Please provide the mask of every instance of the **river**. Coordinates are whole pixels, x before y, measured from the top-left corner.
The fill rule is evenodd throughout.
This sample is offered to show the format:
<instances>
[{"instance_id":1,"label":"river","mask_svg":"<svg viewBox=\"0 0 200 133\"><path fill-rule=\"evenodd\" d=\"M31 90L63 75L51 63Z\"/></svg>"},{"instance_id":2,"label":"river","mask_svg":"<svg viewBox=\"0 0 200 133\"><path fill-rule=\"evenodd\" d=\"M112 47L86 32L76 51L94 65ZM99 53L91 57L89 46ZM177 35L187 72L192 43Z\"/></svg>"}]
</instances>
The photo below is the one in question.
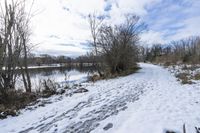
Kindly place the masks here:
<instances>
[{"instance_id":1,"label":"river","mask_svg":"<svg viewBox=\"0 0 200 133\"><path fill-rule=\"evenodd\" d=\"M40 85L40 81L49 79L59 83L66 82L74 83L78 83L83 82L87 80L88 74L89 74L95 71L94 70L92 67L81 67L83 68L77 67L49 67L35 68L36 67L29 69L31 79L32 87L32 89L33 91L38 89ZM23 85L22 78L18 78L17 82L16 83L16 87L17 89L21 89L24 88Z\"/></svg>"}]
</instances>

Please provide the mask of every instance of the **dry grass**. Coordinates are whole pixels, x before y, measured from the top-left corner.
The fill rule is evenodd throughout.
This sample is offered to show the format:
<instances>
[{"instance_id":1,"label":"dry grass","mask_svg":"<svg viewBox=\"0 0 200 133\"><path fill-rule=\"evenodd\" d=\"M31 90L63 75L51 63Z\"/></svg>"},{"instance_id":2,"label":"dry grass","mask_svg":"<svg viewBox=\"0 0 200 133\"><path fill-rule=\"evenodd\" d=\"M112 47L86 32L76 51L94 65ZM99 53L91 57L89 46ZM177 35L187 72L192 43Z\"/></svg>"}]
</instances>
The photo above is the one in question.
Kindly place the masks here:
<instances>
[{"instance_id":1,"label":"dry grass","mask_svg":"<svg viewBox=\"0 0 200 133\"><path fill-rule=\"evenodd\" d=\"M175 76L179 79L180 79L182 84L190 84L194 83L192 82L190 77L188 73L180 73Z\"/></svg>"},{"instance_id":2,"label":"dry grass","mask_svg":"<svg viewBox=\"0 0 200 133\"><path fill-rule=\"evenodd\" d=\"M188 65L190 66L184 65L185 66L181 69L184 70L189 70L193 71L198 68L197 66L193 65Z\"/></svg>"},{"instance_id":3,"label":"dry grass","mask_svg":"<svg viewBox=\"0 0 200 133\"><path fill-rule=\"evenodd\" d=\"M105 71L102 77L96 74L93 75L88 78L89 80L90 81L95 82L99 80L106 79L110 79L115 78L120 76L124 76L135 73L140 69L141 69L141 68L137 66L132 68L131 68L125 71L123 71L119 73L113 73L115 74L111 73L108 69L106 72Z\"/></svg>"},{"instance_id":4,"label":"dry grass","mask_svg":"<svg viewBox=\"0 0 200 133\"><path fill-rule=\"evenodd\" d=\"M27 93L19 91L13 90L9 90L11 91L4 92L4 94L0 93L0 98L1 96L0 103L0 119L6 118L8 114L9 115L14 116L18 114L18 110L26 107L27 105L36 101L38 97L35 93Z\"/></svg>"},{"instance_id":5,"label":"dry grass","mask_svg":"<svg viewBox=\"0 0 200 133\"><path fill-rule=\"evenodd\" d=\"M19 110L24 108L30 104L34 104L37 103L37 99L42 97L47 98L55 94L60 94L56 92L56 83L53 81L49 79L47 80L43 80L42 84L41 85L42 91L34 93L28 93L21 91L17 91L13 89L14 90L2 91L0 93L0 119L3 119L7 117L8 115L15 116L17 115ZM61 92L61 94L63 93L65 92Z\"/></svg>"},{"instance_id":6,"label":"dry grass","mask_svg":"<svg viewBox=\"0 0 200 133\"><path fill-rule=\"evenodd\" d=\"M198 73L194 75L194 79L196 80L200 80L200 73Z\"/></svg>"}]
</instances>

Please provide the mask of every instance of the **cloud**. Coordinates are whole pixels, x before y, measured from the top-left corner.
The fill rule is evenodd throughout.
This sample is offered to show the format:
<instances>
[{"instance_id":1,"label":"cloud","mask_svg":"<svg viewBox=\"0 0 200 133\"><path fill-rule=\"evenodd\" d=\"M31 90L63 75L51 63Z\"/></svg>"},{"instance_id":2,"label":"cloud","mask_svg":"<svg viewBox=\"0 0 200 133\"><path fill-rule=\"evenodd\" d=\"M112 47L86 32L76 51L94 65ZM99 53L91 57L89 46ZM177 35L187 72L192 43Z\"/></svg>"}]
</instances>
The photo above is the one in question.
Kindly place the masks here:
<instances>
[{"instance_id":1,"label":"cloud","mask_svg":"<svg viewBox=\"0 0 200 133\"><path fill-rule=\"evenodd\" d=\"M164 33L157 32L150 30L149 31L142 34L141 35L141 43L144 47L146 45L148 47L152 46L154 44L161 43L159 44L165 43L165 41L162 34Z\"/></svg>"},{"instance_id":2,"label":"cloud","mask_svg":"<svg viewBox=\"0 0 200 133\"><path fill-rule=\"evenodd\" d=\"M57 45L66 46L70 46L75 47L77 45L73 44L68 44L62 43Z\"/></svg>"},{"instance_id":3,"label":"cloud","mask_svg":"<svg viewBox=\"0 0 200 133\"><path fill-rule=\"evenodd\" d=\"M112 4L109 4L109 3L104 7L104 11L109 12L111 9L112 11Z\"/></svg>"},{"instance_id":4,"label":"cloud","mask_svg":"<svg viewBox=\"0 0 200 133\"><path fill-rule=\"evenodd\" d=\"M87 17L89 13L95 12L105 17L106 18L105 22L112 24L120 24L124 19L124 15L131 13L133 13L140 16L143 21L148 24L148 32L141 34L141 42L144 44L151 45L154 43L165 43L174 40L193 35L200 35L200 30L198 30L198 22L200 22L200 1L196 0L128 0L62 0L35 0L34 5L32 11L36 15L32 18L31 25L32 30L33 34L30 40L35 44L39 44L38 48L34 51L47 52L45 53L55 54L76 55L76 56L81 55L87 52L89 48L88 41L91 37ZM27 9L29 9L32 1L30 0L28 2Z\"/></svg>"},{"instance_id":5,"label":"cloud","mask_svg":"<svg viewBox=\"0 0 200 133\"><path fill-rule=\"evenodd\" d=\"M84 2L81 0L67 0L69 1L63 0L35 0L34 7L33 11L41 10L41 12L32 19L34 32L32 39L36 44L40 43L39 49L46 49L47 52L52 49L57 50L61 50L60 44L72 44L79 48L73 49L79 53L84 54L88 48L84 47L82 42L90 39L90 32L87 17L89 13L97 12L97 13L102 15L107 18L107 22L114 24L118 24L122 22L124 18L124 14L132 12L138 14L145 14L145 5L152 2L158 0L141 0L140 2L129 0L106 0L108 1L100 0L87 0ZM64 52L71 52L69 48ZM80 50L82 47L82 51ZM52 53L54 52L49 52ZM61 53L64 54L66 53Z\"/></svg>"},{"instance_id":6,"label":"cloud","mask_svg":"<svg viewBox=\"0 0 200 133\"><path fill-rule=\"evenodd\" d=\"M35 53L39 55L44 54L49 54L54 56L58 56L62 55L70 57L75 57L79 56L84 52L80 51L76 51L78 50L73 51L59 50L50 49L46 49L44 50L40 51L42 50L36 50Z\"/></svg>"},{"instance_id":7,"label":"cloud","mask_svg":"<svg viewBox=\"0 0 200 133\"><path fill-rule=\"evenodd\" d=\"M185 25L185 27L178 30L177 29L177 33L171 37L174 41L175 40L185 38L191 36L199 36L200 34L200 30L196 27L199 27L200 17L200 16L198 17L194 17L187 19L184 21L183 22Z\"/></svg>"},{"instance_id":8,"label":"cloud","mask_svg":"<svg viewBox=\"0 0 200 133\"><path fill-rule=\"evenodd\" d=\"M189 36L196 35L200 35L200 33L197 29L200 15L200 8L197 6L200 5L200 1L192 0L179 0L175 1L173 0L169 0L167 1L163 0L161 1L156 3L148 7L147 8L148 13L145 17L144 15L144 20L149 24L149 28L154 31L156 32L160 32L164 41L168 42L172 40L176 40L184 38Z\"/></svg>"}]
</instances>

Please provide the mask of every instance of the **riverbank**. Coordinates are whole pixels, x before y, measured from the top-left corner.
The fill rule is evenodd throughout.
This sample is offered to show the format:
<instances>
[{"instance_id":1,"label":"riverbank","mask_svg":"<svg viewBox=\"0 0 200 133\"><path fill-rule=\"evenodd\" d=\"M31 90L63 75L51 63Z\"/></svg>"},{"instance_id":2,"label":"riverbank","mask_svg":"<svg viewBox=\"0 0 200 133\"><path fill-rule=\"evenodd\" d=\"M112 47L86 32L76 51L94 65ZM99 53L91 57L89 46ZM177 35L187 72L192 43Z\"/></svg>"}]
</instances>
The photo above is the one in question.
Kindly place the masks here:
<instances>
[{"instance_id":1,"label":"riverbank","mask_svg":"<svg viewBox=\"0 0 200 133\"><path fill-rule=\"evenodd\" d=\"M81 83L92 81L90 82L95 82L99 80L108 79L113 79L122 76L128 75L137 71L138 71L139 67L136 67L132 69L119 74L111 74L109 75L105 74L104 77L100 77L100 76L95 74L95 73L88 75L88 74L77 72L79 71L72 70L68 72L63 72L63 76L57 75L54 74L54 78L49 76L41 78L41 74L40 77L35 76L36 81L31 78L31 80L33 85L32 87L32 91L31 93L27 93L21 89L11 90L10 90L0 93L0 119L4 119L8 116L15 116L20 115L20 110L26 108L26 106L34 105L34 104L38 103L38 99L51 97L53 95L57 95L65 93L66 91L71 95L74 93L82 93L82 91L88 91L84 88L81 88ZM18 81L17 84L17 88L18 87L20 83ZM41 69L43 69L44 68L42 66ZM38 68L33 68L36 69ZM36 86L37 88L34 87ZM76 88L79 87L78 89Z\"/></svg>"},{"instance_id":2,"label":"riverbank","mask_svg":"<svg viewBox=\"0 0 200 133\"><path fill-rule=\"evenodd\" d=\"M133 132L142 133L149 133L149 131L156 133L165 133L168 131L183 132L183 126L185 123L186 133L196 133L195 127L200 127L200 118L199 120L200 112L200 103L199 99L200 95L200 89L199 85L193 84L182 85L170 72L162 67L154 65L141 63L140 65L141 69L137 73L126 76L113 79L97 81L96 83L83 83L81 87L88 90L87 92L79 93L70 96L65 93L62 95L56 95L44 100L49 103L32 110L26 109L22 110L22 114L16 117L10 117L0 121L0 128L2 132L46 132L51 133L60 132L58 133L67 132L79 132L83 133L90 132L100 133L104 132L115 133Z\"/></svg>"}]
</instances>

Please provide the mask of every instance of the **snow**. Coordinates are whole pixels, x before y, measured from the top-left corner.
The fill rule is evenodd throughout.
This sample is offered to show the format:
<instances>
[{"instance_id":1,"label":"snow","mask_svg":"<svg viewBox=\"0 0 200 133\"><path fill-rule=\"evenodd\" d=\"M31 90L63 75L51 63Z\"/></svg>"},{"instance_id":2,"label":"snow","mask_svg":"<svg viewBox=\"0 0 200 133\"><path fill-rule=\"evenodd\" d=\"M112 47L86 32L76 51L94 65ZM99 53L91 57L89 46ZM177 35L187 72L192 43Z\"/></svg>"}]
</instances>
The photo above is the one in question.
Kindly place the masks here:
<instances>
[{"instance_id":1,"label":"snow","mask_svg":"<svg viewBox=\"0 0 200 133\"><path fill-rule=\"evenodd\" d=\"M176 65L168 66L167 69L169 71L173 74L172 75L176 76L180 74L187 74L188 79L191 81L193 82L191 83L199 84L194 86L199 86L200 84L200 80L196 80L195 77L195 75L200 74L200 65L198 64L194 65L186 64L178 64L180 65Z\"/></svg>"},{"instance_id":2,"label":"snow","mask_svg":"<svg viewBox=\"0 0 200 133\"><path fill-rule=\"evenodd\" d=\"M20 115L16 117L10 117L0 121L0 132L5 133L22 132L22 131L31 133L38 132L60 133L65 132L76 132L85 133L87 132L100 133L104 132L109 133L127 133L131 132L144 133L163 133L167 130L171 130L183 133L183 124L185 124L187 133L196 133L195 127L200 127L200 88L199 84L185 85L180 84L174 76L166 69L160 66L149 64L139 63L142 69L137 73L127 76L114 79L99 81L95 83L82 83L83 87L89 90L89 92L79 94L75 94L70 97L65 94L61 96L54 96L45 100L51 102L43 107L39 107L35 109L31 110L26 109L22 110ZM107 130L103 130L110 123L114 125Z\"/></svg>"},{"instance_id":3,"label":"snow","mask_svg":"<svg viewBox=\"0 0 200 133\"><path fill-rule=\"evenodd\" d=\"M200 90L199 86L193 85L180 85L176 80L176 78L172 77L169 72L160 67L153 66L151 67L155 67L154 71L151 75L151 77L147 83L149 83L145 87L146 93L139 98L141 99L137 101L130 105L128 109L117 116L112 117L108 120L101 123L104 125L109 122L111 122L116 126L108 132L117 133L125 133L131 131L137 131L137 133L147 133L150 131L154 133L161 133L166 130L170 130L175 131L182 132L183 128L183 124L186 124L186 129L188 133L195 133L195 126L200 127L200 111L199 113L200 105L199 107L200 99ZM102 127L98 127L100 128L93 132L102 132Z\"/></svg>"}]
</instances>

